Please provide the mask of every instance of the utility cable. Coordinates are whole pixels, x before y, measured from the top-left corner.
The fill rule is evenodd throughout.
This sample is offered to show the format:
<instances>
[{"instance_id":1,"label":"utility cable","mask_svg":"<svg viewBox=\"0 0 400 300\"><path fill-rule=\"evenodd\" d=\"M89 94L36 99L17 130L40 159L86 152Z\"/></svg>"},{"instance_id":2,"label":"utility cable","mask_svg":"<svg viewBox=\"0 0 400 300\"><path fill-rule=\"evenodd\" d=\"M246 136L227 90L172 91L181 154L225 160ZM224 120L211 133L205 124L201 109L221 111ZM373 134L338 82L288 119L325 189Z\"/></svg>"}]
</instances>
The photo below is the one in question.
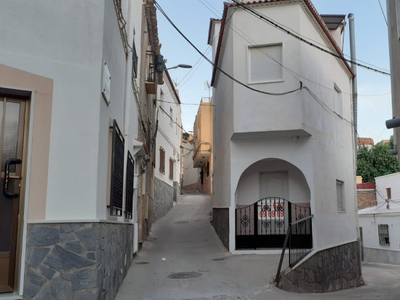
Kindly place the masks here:
<instances>
[{"instance_id":1,"label":"utility cable","mask_svg":"<svg viewBox=\"0 0 400 300\"><path fill-rule=\"evenodd\" d=\"M380 0L378 0L379 5L384 19L387 26L388 26L388 22L386 16L385 16L383 8Z\"/></svg>"},{"instance_id":2,"label":"utility cable","mask_svg":"<svg viewBox=\"0 0 400 300\"><path fill-rule=\"evenodd\" d=\"M302 82L300 82L300 87L289 91L278 93L267 92L253 88L243 83L232 76L215 64L200 51L188 38L184 35L163 10L161 6L157 3L159 2L154 1L155 5L168 21L178 32L202 57L208 62L212 65L222 73L233 81L246 88L255 92L272 96L281 96L293 93L302 89Z\"/></svg>"},{"instance_id":3,"label":"utility cable","mask_svg":"<svg viewBox=\"0 0 400 300\"><path fill-rule=\"evenodd\" d=\"M307 40L298 34L294 32L290 29L286 29L273 20L255 11L247 6L236 0L230 0L239 6L252 15L258 18L280 30L293 37L321 51L331 55L339 59L366 69L382 74L390 76L390 73L376 69L349 59L325 49Z\"/></svg>"}]
</instances>

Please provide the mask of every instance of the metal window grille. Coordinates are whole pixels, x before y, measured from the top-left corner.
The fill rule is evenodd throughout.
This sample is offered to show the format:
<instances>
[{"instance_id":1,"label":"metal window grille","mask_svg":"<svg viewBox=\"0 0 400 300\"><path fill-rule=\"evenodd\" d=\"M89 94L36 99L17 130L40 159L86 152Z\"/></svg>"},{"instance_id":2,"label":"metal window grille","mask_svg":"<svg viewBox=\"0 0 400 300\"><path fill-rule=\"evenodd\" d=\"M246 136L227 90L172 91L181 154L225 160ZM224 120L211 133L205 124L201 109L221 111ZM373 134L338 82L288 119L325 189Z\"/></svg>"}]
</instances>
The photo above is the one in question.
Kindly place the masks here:
<instances>
[{"instance_id":1,"label":"metal window grille","mask_svg":"<svg viewBox=\"0 0 400 300\"><path fill-rule=\"evenodd\" d=\"M345 212L345 207L343 191L343 184L345 184L341 181L337 180L336 182L337 200L337 206L338 212Z\"/></svg>"},{"instance_id":2,"label":"metal window grille","mask_svg":"<svg viewBox=\"0 0 400 300\"><path fill-rule=\"evenodd\" d=\"M112 151L111 174L111 180L110 203L110 215L122 215L123 187L124 158L124 139L122 133L119 128L116 120L114 120L112 130L113 128L112 141Z\"/></svg>"},{"instance_id":3,"label":"metal window grille","mask_svg":"<svg viewBox=\"0 0 400 300\"><path fill-rule=\"evenodd\" d=\"M161 173L165 173L165 151L164 149L160 147L160 161L159 170Z\"/></svg>"},{"instance_id":4,"label":"metal window grille","mask_svg":"<svg viewBox=\"0 0 400 300\"><path fill-rule=\"evenodd\" d=\"M155 52L153 51L147 50L149 51L146 51L147 60L148 64L148 68L146 70L146 81L149 82L155 82Z\"/></svg>"},{"instance_id":5,"label":"metal window grille","mask_svg":"<svg viewBox=\"0 0 400 300\"><path fill-rule=\"evenodd\" d=\"M132 45L132 78L137 78L137 72L138 62L138 58L136 49L134 40L133 38Z\"/></svg>"},{"instance_id":6,"label":"metal window grille","mask_svg":"<svg viewBox=\"0 0 400 300\"><path fill-rule=\"evenodd\" d=\"M390 243L389 238L389 234L388 225L386 224L380 224L382 225L378 225L379 245L389 245Z\"/></svg>"},{"instance_id":7,"label":"metal window grille","mask_svg":"<svg viewBox=\"0 0 400 300\"><path fill-rule=\"evenodd\" d=\"M170 161L169 175L169 179L173 180L174 178L174 162L171 158L170 160L169 163Z\"/></svg>"},{"instance_id":8,"label":"metal window grille","mask_svg":"<svg viewBox=\"0 0 400 300\"><path fill-rule=\"evenodd\" d=\"M125 209L125 218L130 219L132 219L133 213L133 204L134 184L134 160L130 152L128 151L127 167L126 178L126 188Z\"/></svg>"}]
</instances>

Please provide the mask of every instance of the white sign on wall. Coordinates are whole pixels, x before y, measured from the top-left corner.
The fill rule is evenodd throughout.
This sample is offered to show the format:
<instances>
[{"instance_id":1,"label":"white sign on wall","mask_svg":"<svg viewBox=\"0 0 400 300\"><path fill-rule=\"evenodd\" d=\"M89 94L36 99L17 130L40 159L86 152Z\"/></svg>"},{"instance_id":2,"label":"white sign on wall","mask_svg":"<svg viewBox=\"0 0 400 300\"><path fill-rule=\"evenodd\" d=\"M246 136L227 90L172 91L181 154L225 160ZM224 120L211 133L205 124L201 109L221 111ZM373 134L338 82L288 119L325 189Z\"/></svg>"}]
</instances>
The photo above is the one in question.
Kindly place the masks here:
<instances>
[{"instance_id":1,"label":"white sign on wall","mask_svg":"<svg viewBox=\"0 0 400 300\"><path fill-rule=\"evenodd\" d=\"M102 88L102 93L103 97L107 104L108 106L110 103L110 94L111 78L110 73L106 62L105 64L104 62L103 67Z\"/></svg>"}]
</instances>

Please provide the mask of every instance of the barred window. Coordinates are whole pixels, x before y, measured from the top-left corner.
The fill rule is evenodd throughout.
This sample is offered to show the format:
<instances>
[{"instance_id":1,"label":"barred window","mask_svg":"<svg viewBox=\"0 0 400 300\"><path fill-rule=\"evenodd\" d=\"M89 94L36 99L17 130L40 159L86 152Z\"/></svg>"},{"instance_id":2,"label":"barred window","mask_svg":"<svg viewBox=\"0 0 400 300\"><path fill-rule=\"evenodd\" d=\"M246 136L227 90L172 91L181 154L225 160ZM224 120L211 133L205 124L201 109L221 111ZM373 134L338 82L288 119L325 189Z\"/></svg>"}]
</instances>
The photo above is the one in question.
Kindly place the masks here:
<instances>
[{"instance_id":1,"label":"barred window","mask_svg":"<svg viewBox=\"0 0 400 300\"><path fill-rule=\"evenodd\" d=\"M378 226L379 244L382 245L390 245L389 237L389 233L388 226L387 224L381 224L379 225Z\"/></svg>"},{"instance_id":2,"label":"barred window","mask_svg":"<svg viewBox=\"0 0 400 300\"><path fill-rule=\"evenodd\" d=\"M337 208L338 212L345 212L345 205L344 198L343 187L344 183L342 181L338 180L336 180L337 201Z\"/></svg>"},{"instance_id":3,"label":"barred window","mask_svg":"<svg viewBox=\"0 0 400 300\"><path fill-rule=\"evenodd\" d=\"M160 149L160 155L159 170L161 173L165 173L165 151L161 146Z\"/></svg>"}]
</instances>

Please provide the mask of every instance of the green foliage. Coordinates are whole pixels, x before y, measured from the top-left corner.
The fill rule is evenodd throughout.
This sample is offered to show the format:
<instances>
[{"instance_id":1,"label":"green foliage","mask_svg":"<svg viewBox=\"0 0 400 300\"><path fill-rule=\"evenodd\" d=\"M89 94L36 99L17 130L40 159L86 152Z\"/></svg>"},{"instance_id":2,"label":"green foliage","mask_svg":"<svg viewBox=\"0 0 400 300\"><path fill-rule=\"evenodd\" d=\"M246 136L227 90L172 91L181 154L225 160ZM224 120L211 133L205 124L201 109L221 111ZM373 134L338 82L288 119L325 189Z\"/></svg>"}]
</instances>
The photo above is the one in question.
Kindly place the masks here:
<instances>
[{"instance_id":1,"label":"green foliage","mask_svg":"<svg viewBox=\"0 0 400 300\"><path fill-rule=\"evenodd\" d=\"M363 177L363 182L369 182L374 181L375 176L376 177L394 173L399 172L399 165L398 161L397 156L390 154L390 146L391 142L383 145L382 144L378 144L374 146L369 150L366 146L362 146L358 149L357 156L357 175Z\"/></svg>"}]
</instances>

